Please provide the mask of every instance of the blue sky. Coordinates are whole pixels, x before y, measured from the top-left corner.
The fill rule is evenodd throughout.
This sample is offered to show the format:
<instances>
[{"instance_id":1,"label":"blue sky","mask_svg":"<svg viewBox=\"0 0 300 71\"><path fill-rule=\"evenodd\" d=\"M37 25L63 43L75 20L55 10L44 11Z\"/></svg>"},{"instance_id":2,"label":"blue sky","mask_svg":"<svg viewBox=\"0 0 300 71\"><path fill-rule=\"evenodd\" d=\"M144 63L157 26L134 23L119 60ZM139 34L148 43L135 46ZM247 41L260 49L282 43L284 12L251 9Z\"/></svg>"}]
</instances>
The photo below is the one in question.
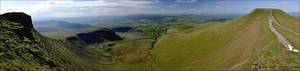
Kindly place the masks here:
<instances>
[{"instance_id":1,"label":"blue sky","mask_svg":"<svg viewBox=\"0 0 300 71\"><path fill-rule=\"evenodd\" d=\"M17 1L9 0L1 0L1 14L7 12L14 12L12 11L24 12L31 15L35 18L59 17L85 17L90 16L113 15L120 15L143 14L245 14L250 12L256 8L276 8L281 9L287 12L300 12L299 8L300 0L92 0L88 1L76 0L40 0L42 1L34 0L30 1L25 1L15 0Z\"/></svg>"}]
</instances>

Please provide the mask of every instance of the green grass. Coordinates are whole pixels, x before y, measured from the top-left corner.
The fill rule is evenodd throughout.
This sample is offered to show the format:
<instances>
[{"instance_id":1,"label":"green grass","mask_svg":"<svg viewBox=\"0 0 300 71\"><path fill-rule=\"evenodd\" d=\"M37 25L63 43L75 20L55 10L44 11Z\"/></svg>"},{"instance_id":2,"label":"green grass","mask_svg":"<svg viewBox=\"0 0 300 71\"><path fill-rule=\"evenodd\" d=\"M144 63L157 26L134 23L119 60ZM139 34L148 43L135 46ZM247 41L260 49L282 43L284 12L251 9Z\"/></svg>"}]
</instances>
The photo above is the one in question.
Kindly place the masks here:
<instances>
[{"instance_id":1,"label":"green grass","mask_svg":"<svg viewBox=\"0 0 300 71\"><path fill-rule=\"evenodd\" d=\"M166 71L175 70L184 71L197 70L195 71L203 70L207 71L230 70L239 70L243 71L246 70L250 71L252 64L256 61L258 57L264 56L264 52L272 52L268 54L274 54L278 51L285 51L283 50L278 50L283 47L277 42L276 38L273 33L271 33L268 27L268 23L269 11L265 9L258 9L248 15L231 21L226 22L223 24L216 24L206 27L197 29L193 29L193 31L189 33L179 33L166 35L160 38L156 44L153 51L154 55L155 70L160 71Z\"/></svg>"},{"instance_id":2,"label":"green grass","mask_svg":"<svg viewBox=\"0 0 300 71\"><path fill-rule=\"evenodd\" d=\"M194 25L190 24L182 24L178 25L172 27L175 29L181 31L189 29L194 27Z\"/></svg>"},{"instance_id":3,"label":"green grass","mask_svg":"<svg viewBox=\"0 0 300 71\"><path fill-rule=\"evenodd\" d=\"M272 45L273 48L270 48L263 53L261 57L264 58L264 67L278 68L279 66L287 68L291 68L289 70L293 70L292 68L295 67L297 67L296 68L300 66L300 57L299 53L298 53L287 51L283 49L284 47L280 45L276 44ZM288 15L281 11L275 11L275 13L273 15L280 24L287 28L292 30L296 32L299 32L300 26L299 18L296 18ZM295 47L293 48L300 49L300 37L286 30L279 26L274 24L274 26L282 35L286 37L289 42ZM263 70L267 71L271 71L273 69L263 68Z\"/></svg>"},{"instance_id":4,"label":"green grass","mask_svg":"<svg viewBox=\"0 0 300 71\"><path fill-rule=\"evenodd\" d=\"M77 47L71 47L63 41L50 38L43 36L35 30L33 29L29 32L25 32L33 34L34 40L32 40L32 41L25 37L25 40L20 40L17 35L12 29L18 29L22 27L23 26L18 23L14 23L10 21L4 20L0 20L1 25L0 26L0 59L0 71L82 71L89 70L91 71L98 70L99 67L93 67L92 65L96 64L96 62L92 62L99 59L95 56L91 56L87 53L92 51L87 51L87 50L92 48L81 49ZM98 53L100 52L98 51L94 51Z\"/></svg>"},{"instance_id":5,"label":"green grass","mask_svg":"<svg viewBox=\"0 0 300 71\"><path fill-rule=\"evenodd\" d=\"M106 49L110 49L112 50L108 52L112 54L112 56L111 61L102 61L105 62L110 62L110 64L105 64L99 65L100 69L104 71L148 71L150 70L149 65L149 49L151 48L153 40L151 39L147 39L143 36L139 36L137 35L141 35L141 33L124 33L120 35L126 35L125 39L121 41L115 42L117 44L113 46L107 46L103 48ZM139 37L131 37L133 36L137 36Z\"/></svg>"}]
</instances>

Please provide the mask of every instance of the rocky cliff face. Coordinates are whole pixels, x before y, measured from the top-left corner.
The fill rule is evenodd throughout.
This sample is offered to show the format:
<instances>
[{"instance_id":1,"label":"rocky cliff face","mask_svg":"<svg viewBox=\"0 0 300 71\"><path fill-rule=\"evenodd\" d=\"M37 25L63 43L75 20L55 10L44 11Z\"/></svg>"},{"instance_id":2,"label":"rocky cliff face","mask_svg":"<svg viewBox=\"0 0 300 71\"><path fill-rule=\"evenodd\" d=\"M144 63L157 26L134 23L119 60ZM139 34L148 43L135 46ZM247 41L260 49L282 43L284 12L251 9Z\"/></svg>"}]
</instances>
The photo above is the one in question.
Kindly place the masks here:
<instances>
[{"instance_id":1,"label":"rocky cliff face","mask_svg":"<svg viewBox=\"0 0 300 71\"><path fill-rule=\"evenodd\" d=\"M10 13L6 13L2 15L0 15L0 19L2 20L6 20L16 23L20 23L18 24L19 28L11 29L13 31L18 35L19 39L24 40L24 37L29 38L31 40L35 39L34 38L33 35L30 31L34 30L33 29L32 20L31 21L31 16L28 15L22 12L14 12ZM5 24L9 25L8 23ZM6 23L1 23L4 24ZM13 25L16 26L18 25ZM12 26L11 24L10 26Z\"/></svg>"}]
</instances>

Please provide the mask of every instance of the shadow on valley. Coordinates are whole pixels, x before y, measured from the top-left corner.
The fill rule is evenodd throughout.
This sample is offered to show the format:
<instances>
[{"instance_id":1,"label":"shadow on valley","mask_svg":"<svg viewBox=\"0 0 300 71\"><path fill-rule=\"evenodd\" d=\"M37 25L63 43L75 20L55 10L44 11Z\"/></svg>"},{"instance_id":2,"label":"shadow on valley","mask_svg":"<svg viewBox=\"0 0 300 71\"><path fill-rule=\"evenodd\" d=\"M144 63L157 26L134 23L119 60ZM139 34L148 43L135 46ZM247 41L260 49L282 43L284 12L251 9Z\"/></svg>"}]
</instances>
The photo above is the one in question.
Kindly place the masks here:
<instances>
[{"instance_id":1,"label":"shadow on valley","mask_svg":"<svg viewBox=\"0 0 300 71\"><path fill-rule=\"evenodd\" d=\"M111 30L107 28L104 28L93 32L87 33L81 33L77 34L78 37L86 43L89 44L97 43L97 44L107 41L115 41L122 40L122 38L114 32Z\"/></svg>"}]
</instances>

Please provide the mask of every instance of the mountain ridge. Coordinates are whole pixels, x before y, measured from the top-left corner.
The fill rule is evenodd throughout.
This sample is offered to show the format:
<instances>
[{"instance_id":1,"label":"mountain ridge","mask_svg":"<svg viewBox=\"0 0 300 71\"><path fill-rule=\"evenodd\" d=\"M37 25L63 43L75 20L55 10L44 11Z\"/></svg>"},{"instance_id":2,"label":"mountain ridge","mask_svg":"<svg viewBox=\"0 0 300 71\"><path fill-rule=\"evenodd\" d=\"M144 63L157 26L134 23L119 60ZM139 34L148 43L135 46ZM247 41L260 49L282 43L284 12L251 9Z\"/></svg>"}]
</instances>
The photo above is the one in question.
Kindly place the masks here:
<instances>
[{"instance_id":1,"label":"mountain ridge","mask_svg":"<svg viewBox=\"0 0 300 71\"><path fill-rule=\"evenodd\" d=\"M199 25L199 28L191 28L190 30L195 30L192 32L179 32L175 34L171 34L161 37L155 45L153 52L156 59L155 63L157 67L156 71L157 70L204 70L208 71L212 70L217 71L229 70L227 71L236 70L240 71L247 70L252 70L252 64L256 61L260 62L262 58L265 59L265 65L269 65L269 62L273 60L280 60L279 57L273 57L273 55L267 56L263 56L268 53L271 54L276 54L281 53L283 62L287 54L282 52L285 50L278 50L283 48L275 39L277 38L270 31L268 27L268 22L270 11L271 9L276 15L284 11L277 9L272 9L258 8L253 11L247 15L231 21L228 21L222 24L207 24ZM202 26L209 26L207 27L200 28ZM299 60L299 58L295 58L295 60ZM288 39L291 40L298 40L296 39ZM271 51L275 52L279 53L272 53ZM300 57L296 55L292 56ZM263 67L259 69L264 69Z\"/></svg>"},{"instance_id":2,"label":"mountain ridge","mask_svg":"<svg viewBox=\"0 0 300 71\"><path fill-rule=\"evenodd\" d=\"M72 47L68 45L63 41L62 40L52 39L44 36L37 32L33 27L31 21L31 17L28 15L22 12L13 12L11 13L7 13L0 15L1 19L0 20L0 28L1 33L0 39L1 44L0 51L1 49L0 56L0 70L4 70L5 71L9 70L18 71L26 70L33 71L53 71L51 70L60 71L71 70L73 71L92 70L96 68L92 68L90 65L84 64L86 59L82 58L81 59L82 55L77 54L77 52L84 52L83 50L75 52L74 49L79 49L76 47ZM89 59L95 59L95 57L89 57ZM27 30L22 30L25 29Z\"/></svg>"}]
</instances>

